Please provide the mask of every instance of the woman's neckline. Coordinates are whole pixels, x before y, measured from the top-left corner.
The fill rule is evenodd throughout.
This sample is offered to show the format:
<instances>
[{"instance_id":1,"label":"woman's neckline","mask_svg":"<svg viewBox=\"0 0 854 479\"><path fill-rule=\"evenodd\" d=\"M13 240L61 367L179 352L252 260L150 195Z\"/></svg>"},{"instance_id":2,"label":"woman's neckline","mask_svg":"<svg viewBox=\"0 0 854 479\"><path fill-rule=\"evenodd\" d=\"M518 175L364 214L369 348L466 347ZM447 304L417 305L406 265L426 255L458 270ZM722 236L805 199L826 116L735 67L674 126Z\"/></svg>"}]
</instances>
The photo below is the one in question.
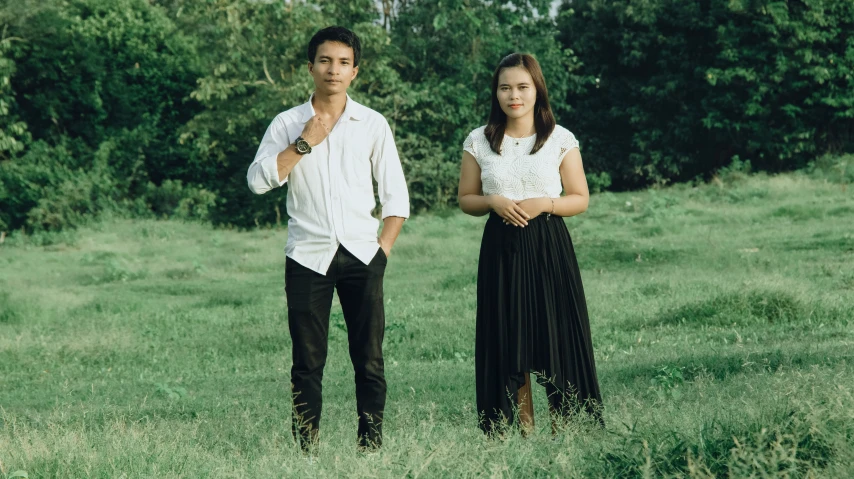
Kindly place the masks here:
<instances>
[{"instance_id":1,"label":"woman's neckline","mask_svg":"<svg viewBox=\"0 0 854 479\"><path fill-rule=\"evenodd\" d=\"M522 137L513 137L509 135L505 134L505 137L515 141L523 140L532 138L537 136L536 132L534 134Z\"/></svg>"}]
</instances>

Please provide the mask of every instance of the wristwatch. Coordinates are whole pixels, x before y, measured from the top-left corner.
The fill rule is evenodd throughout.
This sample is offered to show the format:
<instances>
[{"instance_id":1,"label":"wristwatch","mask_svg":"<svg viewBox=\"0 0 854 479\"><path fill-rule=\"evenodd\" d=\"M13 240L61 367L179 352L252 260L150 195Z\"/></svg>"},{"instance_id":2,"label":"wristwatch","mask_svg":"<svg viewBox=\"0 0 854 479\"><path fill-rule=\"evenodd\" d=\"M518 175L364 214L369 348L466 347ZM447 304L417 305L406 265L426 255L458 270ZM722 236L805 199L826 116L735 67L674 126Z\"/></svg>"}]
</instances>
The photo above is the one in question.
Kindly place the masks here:
<instances>
[{"instance_id":1,"label":"wristwatch","mask_svg":"<svg viewBox=\"0 0 854 479\"><path fill-rule=\"evenodd\" d=\"M296 138L295 144L295 148L298 154L303 155L311 153L312 149L309 143L302 137L300 136Z\"/></svg>"}]
</instances>

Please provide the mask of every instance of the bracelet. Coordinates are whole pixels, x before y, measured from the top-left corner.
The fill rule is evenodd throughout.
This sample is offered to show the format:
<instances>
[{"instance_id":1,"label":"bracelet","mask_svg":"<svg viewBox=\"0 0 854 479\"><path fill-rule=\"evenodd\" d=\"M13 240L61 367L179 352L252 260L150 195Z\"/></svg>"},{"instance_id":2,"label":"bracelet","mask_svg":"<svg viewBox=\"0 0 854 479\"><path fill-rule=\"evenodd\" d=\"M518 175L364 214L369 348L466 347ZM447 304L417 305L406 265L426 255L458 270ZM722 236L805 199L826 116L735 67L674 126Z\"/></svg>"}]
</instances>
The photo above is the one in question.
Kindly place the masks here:
<instances>
[{"instance_id":1,"label":"bracelet","mask_svg":"<svg viewBox=\"0 0 854 479\"><path fill-rule=\"evenodd\" d=\"M546 220L548 221L550 218L554 213L554 209L555 207L553 198L549 198L551 202L552 206L551 212L547 213L547 217Z\"/></svg>"}]
</instances>

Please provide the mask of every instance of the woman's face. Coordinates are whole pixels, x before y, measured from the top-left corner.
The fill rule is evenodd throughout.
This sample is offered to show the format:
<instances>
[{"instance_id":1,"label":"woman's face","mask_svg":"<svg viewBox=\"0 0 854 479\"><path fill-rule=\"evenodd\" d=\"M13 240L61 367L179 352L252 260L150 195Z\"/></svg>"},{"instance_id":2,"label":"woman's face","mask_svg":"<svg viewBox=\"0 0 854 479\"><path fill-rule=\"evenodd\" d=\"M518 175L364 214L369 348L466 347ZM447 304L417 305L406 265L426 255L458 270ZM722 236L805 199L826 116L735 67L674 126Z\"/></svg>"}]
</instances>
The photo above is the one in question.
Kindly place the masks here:
<instances>
[{"instance_id":1,"label":"woman's face","mask_svg":"<svg viewBox=\"0 0 854 479\"><path fill-rule=\"evenodd\" d=\"M497 93L497 99L502 109L508 118L518 119L529 115L533 115L533 110L536 102L537 94L532 78L526 69L519 67L510 67L502 70L499 74Z\"/></svg>"}]
</instances>

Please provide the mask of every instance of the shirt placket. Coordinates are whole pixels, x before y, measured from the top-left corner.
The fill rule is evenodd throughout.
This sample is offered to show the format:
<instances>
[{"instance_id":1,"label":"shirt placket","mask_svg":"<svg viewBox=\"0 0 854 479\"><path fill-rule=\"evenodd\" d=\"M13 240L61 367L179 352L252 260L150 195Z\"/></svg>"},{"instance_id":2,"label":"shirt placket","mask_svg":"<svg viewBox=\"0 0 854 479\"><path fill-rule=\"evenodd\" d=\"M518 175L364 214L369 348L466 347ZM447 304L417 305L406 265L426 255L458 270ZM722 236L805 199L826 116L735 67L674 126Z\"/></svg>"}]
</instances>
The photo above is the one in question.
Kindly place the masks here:
<instances>
[{"instance_id":1,"label":"shirt placket","mask_svg":"<svg viewBox=\"0 0 854 479\"><path fill-rule=\"evenodd\" d=\"M329 215L332 225L332 230L334 234L333 242L339 244L343 235L343 221L342 202L341 175L336 173L341 171L342 150L335 147L339 144L343 146L344 134L344 126L340 119L327 137L327 144L329 153L327 165L330 184L329 193Z\"/></svg>"}]
</instances>

